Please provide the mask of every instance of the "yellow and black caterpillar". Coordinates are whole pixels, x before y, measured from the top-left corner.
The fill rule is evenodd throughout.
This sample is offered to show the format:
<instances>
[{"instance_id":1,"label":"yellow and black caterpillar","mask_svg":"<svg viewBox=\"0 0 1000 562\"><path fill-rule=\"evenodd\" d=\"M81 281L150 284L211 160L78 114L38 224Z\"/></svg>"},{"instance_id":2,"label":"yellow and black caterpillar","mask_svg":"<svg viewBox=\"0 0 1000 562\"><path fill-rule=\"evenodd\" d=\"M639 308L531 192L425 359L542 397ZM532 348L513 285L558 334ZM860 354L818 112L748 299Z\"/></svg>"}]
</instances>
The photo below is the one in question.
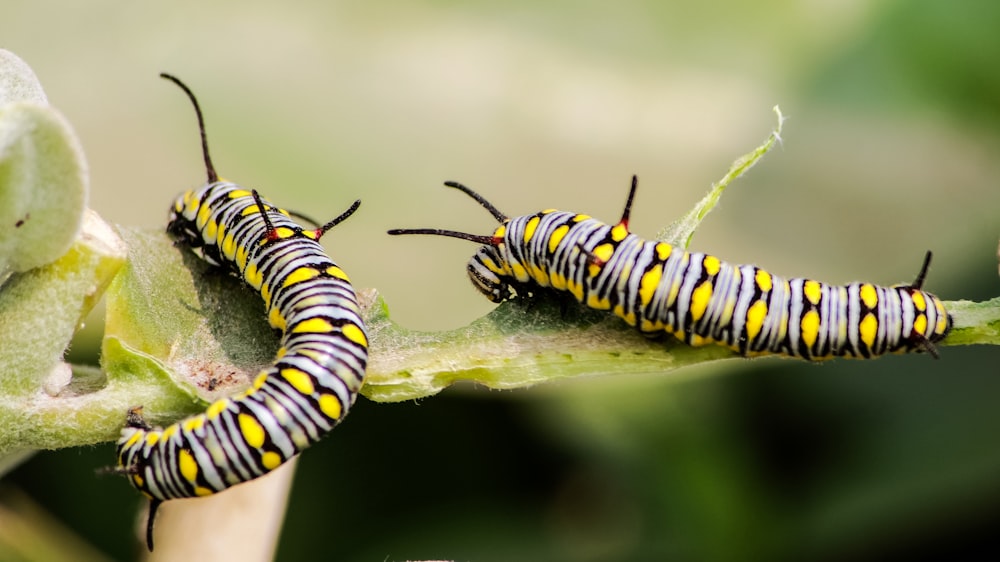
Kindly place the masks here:
<instances>
[{"instance_id":1,"label":"yellow and black caterpillar","mask_svg":"<svg viewBox=\"0 0 1000 562\"><path fill-rule=\"evenodd\" d=\"M914 283L887 287L857 282L839 287L803 278L783 279L752 265L731 265L711 255L687 251L664 242L644 240L628 231L628 221L637 181L634 176L621 221L610 226L587 215L551 210L510 218L469 188L455 182L445 182L476 200L501 224L490 236L436 229L394 229L389 234L427 234L454 237L483 244L468 263L468 272L476 288L494 302L501 302L518 293L544 289L566 292L589 308L610 311L645 334L671 333L689 345L720 344L747 356L775 354L817 360L839 357L872 358L883 354L926 351L937 357L934 343L946 337L952 322L939 298L921 289L932 257L929 251Z\"/></svg>"},{"instance_id":2,"label":"yellow and black caterpillar","mask_svg":"<svg viewBox=\"0 0 1000 562\"><path fill-rule=\"evenodd\" d=\"M359 207L359 200L333 221L314 229L305 229L254 191L219 179L209 157L202 115L193 93L174 76L162 75L182 88L193 103L197 115L208 179L207 185L179 196L171 210L167 231L178 243L190 247L199 257L240 277L263 297L269 323L283 334L276 361L261 372L248 390L234 397L217 400L203 412L162 429L154 429L141 417L141 407L130 411L118 442L118 464L115 470L128 476L131 484L151 499L146 541L151 550L154 512L163 500L209 495L267 473L324 436L347 414L363 382L367 360L367 339L355 292L346 274L327 256L318 240L328 230L351 215Z\"/></svg>"}]
</instances>

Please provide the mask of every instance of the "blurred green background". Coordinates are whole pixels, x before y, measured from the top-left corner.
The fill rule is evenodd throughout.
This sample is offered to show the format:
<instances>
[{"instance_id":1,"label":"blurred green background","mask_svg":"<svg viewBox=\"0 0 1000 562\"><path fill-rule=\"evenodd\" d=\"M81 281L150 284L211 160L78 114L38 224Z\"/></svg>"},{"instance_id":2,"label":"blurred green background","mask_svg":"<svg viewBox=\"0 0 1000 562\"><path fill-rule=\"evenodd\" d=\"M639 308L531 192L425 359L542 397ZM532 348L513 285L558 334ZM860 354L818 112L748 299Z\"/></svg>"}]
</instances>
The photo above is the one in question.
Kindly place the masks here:
<instances>
[{"instance_id":1,"label":"blurred green background","mask_svg":"<svg viewBox=\"0 0 1000 562\"><path fill-rule=\"evenodd\" d=\"M862 279L886 284L913 279L926 248L936 252L927 287L946 299L986 299L1000 293L995 254L1000 221L1000 3L983 1L890 0L831 2L475 2L146 2L5 0L0 19L0 45L25 58L82 140L92 174L91 206L112 223L161 226L174 194L203 181L194 117L181 93L155 76L166 70L186 80L201 98L216 166L225 177L259 189L281 205L319 217L334 216L359 196L364 206L324 241L358 286L379 288L400 324L419 329L457 328L491 309L466 280L463 267L474 247L461 241L385 236L386 228L434 226L486 233L494 227L485 211L439 184L450 179L468 183L512 216L552 206L617 219L631 173L641 177L632 228L648 236L687 210L736 158L761 142L774 125L774 103L788 115L783 144L735 186L695 237L694 246L733 262L756 263L780 275L806 275L836 283ZM344 425L302 457L277 559L312 560L317 552L344 560L827 560L1000 554L996 531L1000 516L1000 350L943 347L940 362L921 356L811 366L778 359L726 363L673 376L575 380L512 393L460 387L416 404L373 404L362 399ZM114 458L111 445L39 455L0 482L0 504L26 495L110 558L131 559L139 497L121 479L93 475ZM96 362L101 320L94 318L72 352L76 360Z\"/></svg>"}]
</instances>

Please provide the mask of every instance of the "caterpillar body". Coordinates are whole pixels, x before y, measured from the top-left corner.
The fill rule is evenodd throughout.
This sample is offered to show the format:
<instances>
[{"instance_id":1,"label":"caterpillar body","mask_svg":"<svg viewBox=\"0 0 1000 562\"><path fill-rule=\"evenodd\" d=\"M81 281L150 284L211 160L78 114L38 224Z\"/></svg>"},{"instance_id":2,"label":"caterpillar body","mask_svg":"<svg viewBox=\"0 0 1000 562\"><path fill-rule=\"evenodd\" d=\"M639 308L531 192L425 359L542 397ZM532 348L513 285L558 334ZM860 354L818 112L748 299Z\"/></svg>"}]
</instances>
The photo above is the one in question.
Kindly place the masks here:
<instances>
[{"instance_id":1,"label":"caterpillar body","mask_svg":"<svg viewBox=\"0 0 1000 562\"><path fill-rule=\"evenodd\" d=\"M628 231L628 221L637 183L634 176L621 220L612 226L583 214L551 210L510 218L468 187L452 181L444 184L468 194L493 215L500 225L490 236L436 229L393 229L388 234L426 234L454 237L483 244L468 263L468 273L476 288L495 303L541 289L565 292L587 307L611 312L645 334L670 333L693 347L711 343L727 346L745 356L780 355L816 360L838 357L870 358L885 354L927 351L937 358L934 344L945 337L953 323L939 298L921 289L932 257L928 254L914 283L886 287L864 282L837 286L802 278L784 279L752 265L732 265L708 254L687 251L664 242L645 240Z\"/></svg>"},{"instance_id":2,"label":"caterpillar body","mask_svg":"<svg viewBox=\"0 0 1000 562\"><path fill-rule=\"evenodd\" d=\"M254 191L219 179L209 157L202 114L193 93L174 76L160 74L182 88L196 108L208 181L202 188L181 194L171 209L167 231L177 242L190 248L197 256L238 276L262 296L270 325L283 333L276 360L256 377L249 389L236 396L215 401L203 412L162 429L152 428L141 416L141 407L130 409L118 443L116 472L122 473L151 501L147 527L147 546L153 549L153 522L157 508L163 500L210 495L267 473L324 436L347 414L363 382L367 360L367 337L355 293L346 274L331 260L317 241L328 230L348 217L360 206L359 200L335 219L315 229L305 229Z\"/></svg>"}]
</instances>

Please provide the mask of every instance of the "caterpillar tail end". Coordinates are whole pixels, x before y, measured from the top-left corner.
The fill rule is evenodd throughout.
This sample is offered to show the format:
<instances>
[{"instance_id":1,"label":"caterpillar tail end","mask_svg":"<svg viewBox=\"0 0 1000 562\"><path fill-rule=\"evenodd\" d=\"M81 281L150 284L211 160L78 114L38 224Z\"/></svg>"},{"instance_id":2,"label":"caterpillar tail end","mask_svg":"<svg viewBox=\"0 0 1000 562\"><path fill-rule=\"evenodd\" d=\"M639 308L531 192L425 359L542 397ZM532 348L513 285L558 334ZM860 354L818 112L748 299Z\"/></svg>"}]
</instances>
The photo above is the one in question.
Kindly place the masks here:
<instances>
[{"instance_id":1,"label":"caterpillar tail end","mask_svg":"<svg viewBox=\"0 0 1000 562\"><path fill-rule=\"evenodd\" d=\"M147 518L146 531L146 542L148 550L152 552L154 547L153 536L154 522L157 511L163 501L163 500L152 498L150 502Z\"/></svg>"}]
</instances>

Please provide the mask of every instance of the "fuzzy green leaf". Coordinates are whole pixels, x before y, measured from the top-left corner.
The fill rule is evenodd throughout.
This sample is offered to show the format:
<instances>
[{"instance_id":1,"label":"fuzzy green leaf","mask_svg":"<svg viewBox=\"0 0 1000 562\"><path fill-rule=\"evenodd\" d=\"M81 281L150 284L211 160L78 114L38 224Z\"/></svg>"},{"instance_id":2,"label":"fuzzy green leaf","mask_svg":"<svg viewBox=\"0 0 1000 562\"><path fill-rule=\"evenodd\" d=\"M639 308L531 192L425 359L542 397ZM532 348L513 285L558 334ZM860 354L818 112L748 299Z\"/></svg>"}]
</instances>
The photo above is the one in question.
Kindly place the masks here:
<instances>
[{"instance_id":1,"label":"fuzzy green leaf","mask_svg":"<svg viewBox=\"0 0 1000 562\"><path fill-rule=\"evenodd\" d=\"M700 201L685 215L657 233L656 240L665 242L685 249L689 247L694 232L701 222L717 204L729 184L740 177L751 168L781 140L780 136L784 120L780 108L776 105L773 110L777 118L777 125L770 135L760 146L736 160L720 181L714 184L704 198Z\"/></svg>"},{"instance_id":2,"label":"fuzzy green leaf","mask_svg":"<svg viewBox=\"0 0 1000 562\"><path fill-rule=\"evenodd\" d=\"M86 205L88 186L84 157L72 129L59 113L50 107L32 102L18 102L0 106L0 282L12 272L21 272L50 263L67 251L77 234Z\"/></svg>"},{"instance_id":3,"label":"fuzzy green leaf","mask_svg":"<svg viewBox=\"0 0 1000 562\"><path fill-rule=\"evenodd\" d=\"M47 105L48 101L40 83L31 68L25 62L12 52L0 48L0 106L17 102L32 102L43 105Z\"/></svg>"},{"instance_id":4,"label":"fuzzy green leaf","mask_svg":"<svg viewBox=\"0 0 1000 562\"><path fill-rule=\"evenodd\" d=\"M31 449L64 447L72 444L93 443L105 440L108 433L94 435L91 427L101 416L80 420L77 395L92 384L101 384L98 377L71 380L72 368L62 361L63 354L80 322L90 310L123 262L124 248L113 230L94 213L88 212L80 235L67 253L53 263L11 276L0 292L0 387L0 458L7 453Z\"/></svg>"},{"instance_id":5,"label":"fuzzy green leaf","mask_svg":"<svg viewBox=\"0 0 1000 562\"><path fill-rule=\"evenodd\" d=\"M129 378L132 384L143 384L129 369L130 362L138 359L152 361L160 370L156 378L168 377L180 390L200 403L231 394L246 387L261 368L272 361L279 345L277 336L264 319L264 308L260 297L239 280L223 274L176 245L162 232L122 228L121 232L129 248L128 262L107 292L107 316L102 365L111 380ZM152 421L169 422L191 412L188 404L182 404L174 411L147 406L145 412ZM114 342L114 351L108 348L108 342ZM158 379L152 385L162 384Z\"/></svg>"}]
</instances>

